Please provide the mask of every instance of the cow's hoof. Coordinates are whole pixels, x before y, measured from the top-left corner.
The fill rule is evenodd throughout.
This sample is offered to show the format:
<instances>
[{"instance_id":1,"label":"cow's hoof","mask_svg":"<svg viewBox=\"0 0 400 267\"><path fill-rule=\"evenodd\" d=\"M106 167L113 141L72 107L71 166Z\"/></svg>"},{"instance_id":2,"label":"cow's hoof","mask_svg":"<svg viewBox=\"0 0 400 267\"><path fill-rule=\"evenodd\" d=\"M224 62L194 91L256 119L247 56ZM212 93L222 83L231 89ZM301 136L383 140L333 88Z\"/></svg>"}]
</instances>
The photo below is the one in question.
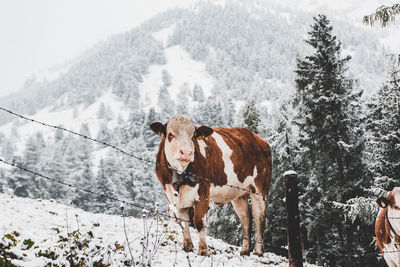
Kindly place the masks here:
<instances>
[{"instance_id":1,"label":"cow's hoof","mask_svg":"<svg viewBox=\"0 0 400 267\"><path fill-rule=\"evenodd\" d=\"M210 255L209 250L208 252L208 248L199 248L198 255L201 256L205 256L209 257Z\"/></svg>"},{"instance_id":2,"label":"cow's hoof","mask_svg":"<svg viewBox=\"0 0 400 267\"><path fill-rule=\"evenodd\" d=\"M241 256L249 256L250 254L250 250L244 250L242 249L240 253Z\"/></svg>"},{"instance_id":3,"label":"cow's hoof","mask_svg":"<svg viewBox=\"0 0 400 267\"><path fill-rule=\"evenodd\" d=\"M193 250L193 243L190 241L184 241L183 250L186 252L192 252Z\"/></svg>"},{"instance_id":4,"label":"cow's hoof","mask_svg":"<svg viewBox=\"0 0 400 267\"><path fill-rule=\"evenodd\" d=\"M258 256L261 257L263 256L263 250L255 249L253 252L253 254Z\"/></svg>"}]
</instances>

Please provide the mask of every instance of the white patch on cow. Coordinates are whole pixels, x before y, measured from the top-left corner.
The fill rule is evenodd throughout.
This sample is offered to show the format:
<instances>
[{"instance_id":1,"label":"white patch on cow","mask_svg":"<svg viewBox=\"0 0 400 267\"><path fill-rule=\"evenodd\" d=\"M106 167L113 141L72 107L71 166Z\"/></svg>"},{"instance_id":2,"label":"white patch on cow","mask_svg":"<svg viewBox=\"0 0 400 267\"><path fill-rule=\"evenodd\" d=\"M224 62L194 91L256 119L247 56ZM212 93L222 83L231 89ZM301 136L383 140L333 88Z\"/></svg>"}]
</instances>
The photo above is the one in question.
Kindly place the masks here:
<instances>
[{"instance_id":1,"label":"white patch on cow","mask_svg":"<svg viewBox=\"0 0 400 267\"><path fill-rule=\"evenodd\" d=\"M176 206L178 204L179 200L179 195L177 191L173 188L172 184L167 184L165 185L166 189L165 190L168 202L173 205Z\"/></svg>"},{"instance_id":2,"label":"white patch on cow","mask_svg":"<svg viewBox=\"0 0 400 267\"><path fill-rule=\"evenodd\" d=\"M197 185L194 187L186 185L182 185L179 190L179 199L177 207L181 209L190 207L194 206L194 202L199 200L199 193L198 195L199 184L195 184Z\"/></svg>"},{"instance_id":3,"label":"white patch on cow","mask_svg":"<svg viewBox=\"0 0 400 267\"><path fill-rule=\"evenodd\" d=\"M205 159L206 157L206 153L205 149L207 146L207 145L204 140L199 140L198 142L200 150L200 152Z\"/></svg>"},{"instance_id":4,"label":"white patch on cow","mask_svg":"<svg viewBox=\"0 0 400 267\"><path fill-rule=\"evenodd\" d=\"M400 187L395 187L392 191L395 201L395 205L399 206L400 208ZM391 219L390 222L395 231L400 235L400 220L395 219ZM400 217L400 210L397 210L389 207L388 210L388 217Z\"/></svg>"},{"instance_id":5,"label":"white patch on cow","mask_svg":"<svg viewBox=\"0 0 400 267\"><path fill-rule=\"evenodd\" d=\"M400 254L398 253L384 253L383 256L385 260L388 264L390 266L398 266L397 264L395 265L391 265L388 263L392 262L396 263L400 263ZM395 245L393 239L392 239L391 243L387 244L384 244L383 252L384 251L396 251L398 250Z\"/></svg>"},{"instance_id":6,"label":"white patch on cow","mask_svg":"<svg viewBox=\"0 0 400 267\"><path fill-rule=\"evenodd\" d=\"M229 185L219 186L211 185L210 190L211 198L213 202L218 204L227 203L249 192L240 189L246 187L254 183L254 180L257 175L257 169L255 165L253 175L246 177L243 183L239 182L237 175L234 170L234 165L231 159L232 151L220 135L214 132L212 136L215 140L222 153L222 159L224 163L224 171L227 176L227 184Z\"/></svg>"},{"instance_id":7,"label":"white patch on cow","mask_svg":"<svg viewBox=\"0 0 400 267\"><path fill-rule=\"evenodd\" d=\"M399 220L394 219L390 219L392 217L400 217L400 210L398 210L394 209L389 206L387 211L390 223L397 234L400 234L400 224ZM385 260L388 264L390 266L399 266L400 260L400 254L398 253L384 253L383 256ZM398 250L396 246L395 247L395 242L394 238L392 238L390 243L388 244L384 243L383 246L383 251L396 251ZM400 206L400 187L395 187L392 191L395 201L394 205ZM380 233L382 234L383 233L382 229L380 229ZM391 233L392 237L395 233ZM381 216L379 212L378 217Z\"/></svg>"}]
</instances>

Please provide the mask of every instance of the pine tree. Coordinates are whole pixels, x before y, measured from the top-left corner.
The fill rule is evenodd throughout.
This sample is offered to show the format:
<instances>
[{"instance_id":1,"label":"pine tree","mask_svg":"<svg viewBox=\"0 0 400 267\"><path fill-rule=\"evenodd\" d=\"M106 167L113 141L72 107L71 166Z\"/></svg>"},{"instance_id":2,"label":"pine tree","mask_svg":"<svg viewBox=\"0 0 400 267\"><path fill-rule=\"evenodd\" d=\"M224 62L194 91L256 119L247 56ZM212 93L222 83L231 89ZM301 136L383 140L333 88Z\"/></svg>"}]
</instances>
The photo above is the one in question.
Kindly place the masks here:
<instances>
[{"instance_id":1,"label":"pine tree","mask_svg":"<svg viewBox=\"0 0 400 267\"><path fill-rule=\"evenodd\" d=\"M236 112L235 110L235 106L231 98L224 98L223 101L223 111L222 115L224 124L224 126L231 127L234 125L234 120Z\"/></svg>"},{"instance_id":2,"label":"pine tree","mask_svg":"<svg viewBox=\"0 0 400 267\"><path fill-rule=\"evenodd\" d=\"M244 126L246 127L253 132L257 134L259 131L260 121L260 115L258 109L256 108L256 104L254 100L248 100L245 105L242 113Z\"/></svg>"},{"instance_id":3,"label":"pine tree","mask_svg":"<svg viewBox=\"0 0 400 267\"><path fill-rule=\"evenodd\" d=\"M93 151L92 144L85 139L81 138L77 140L77 149L75 152L77 166L76 164L73 176L74 174L74 184L81 188L88 189L92 188L93 180L93 174L92 170L93 164L91 158L91 152ZM82 208L87 210L91 208L93 204L92 196L91 196L84 192L78 191L75 196L73 200L74 204ZM90 132L87 123L83 123L80 129L80 133L90 137Z\"/></svg>"},{"instance_id":4,"label":"pine tree","mask_svg":"<svg viewBox=\"0 0 400 267\"><path fill-rule=\"evenodd\" d=\"M215 126L219 126L224 125L222 109L222 107L220 103L217 99L216 97L209 97L205 103L201 104L193 111L194 115L194 122L200 125Z\"/></svg>"},{"instance_id":5,"label":"pine tree","mask_svg":"<svg viewBox=\"0 0 400 267\"><path fill-rule=\"evenodd\" d=\"M172 100L168 91L168 88L165 86L161 86L159 90L158 99L158 105L160 108L161 114L163 119L168 119L173 115L174 111L174 104Z\"/></svg>"},{"instance_id":6,"label":"pine tree","mask_svg":"<svg viewBox=\"0 0 400 267\"><path fill-rule=\"evenodd\" d=\"M296 141L296 137L292 129L292 120L294 116L290 101L286 100L280 103L276 110L271 111L272 117L267 119L269 121L261 124L267 125L266 132L260 134L265 134L267 140L271 148L272 154L272 170L273 178L268 197L267 215L268 221L268 231L265 240L265 247L270 251L280 254L286 254L287 252L283 247L287 246L286 225L286 205L284 200L285 196L283 176L284 172L293 169L295 164L294 153L297 146ZM299 167L296 163L296 170L299 171Z\"/></svg>"},{"instance_id":7,"label":"pine tree","mask_svg":"<svg viewBox=\"0 0 400 267\"><path fill-rule=\"evenodd\" d=\"M167 72L169 71L163 70L162 73L162 80L164 84L164 85L167 89L171 84L171 79L172 79L169 73Z\"/></svg>"},{"instance_id":8,"label":"pine tree","mask_svg":"<svg viewBox=\"0 0 400 267\"><path fill-rule=\"evenodd\" d=\"M357 263L353 255L364 246L368 246L367 240L355 234L358 227L368 230L368 226L359 221L346 221L343 210L347 207L348 201L357 196L362 196L369 184L366 178L366 168L362 161L362 157L364 146L363 138L364 132L359 116L362 112L360 102L361 92L353 92L353 80L347 77L345 64L349 61L350 57L340 58L341 44L332 33L332 28L324 15L320 15L314 19L309 39L305 41L315 50L313 54L297 60L296 79L297 92L295 102L298 112L295 122L299 128L299 144L302 150L300 165L304 166L304 172L300 174L301 184L301 201L304 225L304 244L312 250L307 256L322 264L352 266L362 263ZM337 259L337 254L346 255Z\"/></svg>"},{"instance_id":9,"label":"pine tree","mask_svg":"<svg viewBox=\"0 0 400 267\"><path fill-rule=\"evenodd\" d=\"M116 202L105 197L103 197L108 196L115 197L112 184L112 179L115 172L115 162L109 160L105 160L101 159L99 165L98 170L97 177L94 184L94 188L95 192L104 195L105 196L101 196L96 196L92 208L93 211L103 213L111 213L115 210Z\"/></svg>"},{"instance_id":10,"label":"pine tree","mask_svg":"<svg viewBox=\"0 0 400 267\"><path fill-rule=\"evenodd\" d=\"M193 101L200 102L204 102L205 100L204 92L202 87L200 86L202 85L199 85L195 84L193 90Z\"/></svg>"},{"instance_id":11,"label":"pine tree","mask_svg":"<svg viewBox=\"0 0 400 267\"><path fill-rule=\"evenodd\" d=\"M12 168L9 172L7 176L8 182L7 182L14 191L17 196L26 197L36 198L41 197L46 197L40 195L40 190L42 182L41 178L33 174L17 168ZM39 162L42 154L46 146L42 135L39 131L36 134L28 138L25 147L22 157L15 157L14 161L16 165L20 166L33 171L38 171Z\"/></svg>"},{"instance_id":12,"label":"pine tree","mask_svg":"<svg viewBox=\"0 0 400 267\"><path fill-rule=\"evenodd\" d=\"M374 198L384 195L395 186L400 186L399 178L400 176L400 90L400 79L397 71L393 70L391 80L380 89L371 101L369 105L369 114L367 122L369 137L367 141L368 151L367 155L370 163L370 168L374 176L374 185L371 189ZM394 69L399 68L393 64Z\"/></svg>"}]
</instances>

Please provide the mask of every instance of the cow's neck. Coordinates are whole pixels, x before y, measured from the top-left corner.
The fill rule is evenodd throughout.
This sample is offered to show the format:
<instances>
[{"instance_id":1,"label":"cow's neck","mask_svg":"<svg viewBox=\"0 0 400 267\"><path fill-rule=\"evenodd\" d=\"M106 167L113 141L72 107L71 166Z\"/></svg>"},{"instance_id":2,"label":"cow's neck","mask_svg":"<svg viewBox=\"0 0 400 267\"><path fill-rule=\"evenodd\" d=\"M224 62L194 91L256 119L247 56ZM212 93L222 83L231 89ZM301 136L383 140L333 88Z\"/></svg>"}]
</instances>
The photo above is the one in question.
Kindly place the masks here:
<instances>
[{"instance_id":1,"label":"cow's neck","mask_svg":"<svg viewBox=\"0 0 400 267\"><path fill-rule=\"evenodd\" d=\"M180 172L173 168L169 167L172 171L172 184L178 186L178 188L182 185L187 185L194 186L196 181L195 177L192 172L192 163L189 163L189 164L184 172Z\"/></svg>"},{"instance_id":2,"label":"cow's neck","mask_svg":"<svg viewBox=\"0 0 400 267\"><path fill-rule=\"evenodd\" d=\"M385 215L391 231L394 235L396 246L400 246L400 224L398 218L399 218L399 214L396 212L392 212L392 210L388 208L385 214Z\"/></svg>"}]
</instances>

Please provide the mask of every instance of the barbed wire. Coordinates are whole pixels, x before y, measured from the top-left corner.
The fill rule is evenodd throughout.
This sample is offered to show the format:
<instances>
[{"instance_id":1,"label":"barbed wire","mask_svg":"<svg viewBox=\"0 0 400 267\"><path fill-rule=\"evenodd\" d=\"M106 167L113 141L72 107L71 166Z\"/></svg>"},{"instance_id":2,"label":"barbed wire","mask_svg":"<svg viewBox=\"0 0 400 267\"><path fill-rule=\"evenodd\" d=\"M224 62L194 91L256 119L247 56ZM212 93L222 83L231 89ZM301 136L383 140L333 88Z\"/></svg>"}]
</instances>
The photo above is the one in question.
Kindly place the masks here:
<instances>
[{"instance_id":1,"label":"barbed wire","mask_svg":"<svg viewBox=\"0 0 400 267\"><path fill-rule=\"evenodd\" d=\"M36 120L16 113L6 108L0 107L0 109L10 114L20 118L43 126L52 128L64 131L75 135L111 148L135 159L148 163L155 164L156 166L165 167L175 171L180 171L175 169L170 166L163 164L135 155L117 147L100 140L95 139L85 135L65 128L60 126L53 125ZM228 184L222 186L226 186L248 192L248 193L258 195L264 197L264 195L248 189ZM210 183L214 183L212 179L198 175L193 174L193 176L201 180L206 181Z\"/></svg>"},{"instance_id":2,"label":"barbed wire","mask_svg":"<svg viewBox=\"0 0 400 267\"><path fill-rule=\"evenodd\" d=\"M137 156L119 148L113 145L106 143L103 141L95 139L80 133L75 132L71 130L64 128L63 127L49 124L18 114L12 111L2 107L0 107L0 110L2 110L10 114L25 120L39 124L43 126L52 128L64 131L78 136L103 145L109 147L126 155L148 163L156 164L156 162Z\"/></svg>"},{"instance_id":3,"label":"barbed wire","mask_svg":"<svg viewBox=\"0 0 400 267\"><path fill-rule=\"evenodd\" d=\"M45 179L62 185L67 187L71 189L71 191L73 187L76 190L105 198L119 202L123 204L131 206L138 209L144 210L148 210L148 207L141 206L135 203L120 199L116 197L111 196L100 193L71 184L65 182L39 173L35 171L31 170L19 165L20 164L11 163L1 158L0 157L0 162L13 167L20 169L24 171ZM191 221L167 214L159 212L157 212L158 215L165 218L177 220L183 222L187 222L191 223ZM358 257L369 255L377 255L382 254L379 252L366 252L362 254L352 254L349 256ZM384 251L381 253L399 253L400 250L394 250L392 251ZM305 250L305 252L312 253L319 253L316 251ZM391 219L400 219L400 217L388 217ZM264 243L259 241L255 240L255 243ZM211 229L208 227L204 226L205 229ZM384 217L386 216L378 216L378 218ZM244 240L249 239L243 237ZM337 256L343 256L341 255L334 255Z\"/></svg>"},{"instance_id":4,"label":"barbed wire","mask_svg":"<svg viewBox=\"0 0 400 267\"><path fill-rule=\"evenodd\" d=\"M119 202L123 204L128 205L141 210L147 210L150 208L142 206L135 203L120 199L116 197L111 196L96 192L88 189L82 188L76 185L71 184L39 173L35 171L28 169L15 163L11 163L1 158L0 157L0 162L4 163L5 164L22 170L45 179L62 185L68 187L72 190L72 188L79 191L102 197ZM167 218L174 219L186 222L191 222L191 221L172 216L164 213L158 213L161 217Z\"/></svg>"},{"instance_id":5,"label":"barbed wire","mask_svg":"<svg viewBox=\"0 0 400 267\"><path fill-rule=\"evenodd\" d=\"M111 148L123 154L144 162L154 164L157 166L162 166L167 167L173 170L175 170L170 167L154 161L143 158L128 152L113 145L107 143L103 141L95 139L80 133L75 132L71 130L58 126L53 125L32 119L16 113L10 110L0 107L0 109L10 114L18 117L25 120L39 124L43 126L52 128L64 131ZM8 162L0 158L0 162L25 171L40 177L62 185L67 187L71 189L71 191L73 187L76 190L105 198L122 203L123 204L131 206L137 209L147 210L148 208L135 203L120 199L116 197L111 196L100 193L71 184L65 182L39 173L26 168L17 164ZM164 213L158 212L161 217L177 220L184 222L192 222L189 220L187 220L173 216ZM263 195L248 189L226 184L225 186L245 191L251 194L259 195L264 197ZM381 252L367 252L360 254L352 254L349 256L357 257L361 257L367 255L379 255ZM211 179L197 175L192 174L196 177L209 182L213 183ZM394 250L390 251L383 251L384 254L393 253L400 253L400 250ZM312 253L316 253L316 251L305 250L305 252ZM389 217L389 219L400 219L400 217ZM386 216L379 216L376 218L383 218ZM258 241L254 241L257 243L262 243ZM206 228L210 227L203 227Z\"/></svg>"},{"instance_id":6,"label":"barbed wire","mask_svg":"<svg viewBox=\"0 0 400 267\"><path fill-rule=\"evenodd\" d=\"M142 206L132 202L130 202L114 197L100 193L71 184L65 182L58 179L52 178L48 176L44 175L32 170L26 168L17 164L13 163L11 163L1 158L0 157L0 162L13 167L18 168L22 170L50 181L66 186L72 190L72 188L79 191L91 194L102 197L119 202L123 204L131 206L138 209L141 209L141 211L146 210L146 212L149 208ZM191 223L193 221L189 220L183 219L176 216L172 216L168 214L162 213L158 211L157 214L161 216L162 217L172 219L183 222L187 222ZM211 228L204 225L204 229L209 229ZM255 243L264 243L259 241L255 240ZM244 238L242 239L246 239L248 238Z\"/></svg>"}]
</instances>

